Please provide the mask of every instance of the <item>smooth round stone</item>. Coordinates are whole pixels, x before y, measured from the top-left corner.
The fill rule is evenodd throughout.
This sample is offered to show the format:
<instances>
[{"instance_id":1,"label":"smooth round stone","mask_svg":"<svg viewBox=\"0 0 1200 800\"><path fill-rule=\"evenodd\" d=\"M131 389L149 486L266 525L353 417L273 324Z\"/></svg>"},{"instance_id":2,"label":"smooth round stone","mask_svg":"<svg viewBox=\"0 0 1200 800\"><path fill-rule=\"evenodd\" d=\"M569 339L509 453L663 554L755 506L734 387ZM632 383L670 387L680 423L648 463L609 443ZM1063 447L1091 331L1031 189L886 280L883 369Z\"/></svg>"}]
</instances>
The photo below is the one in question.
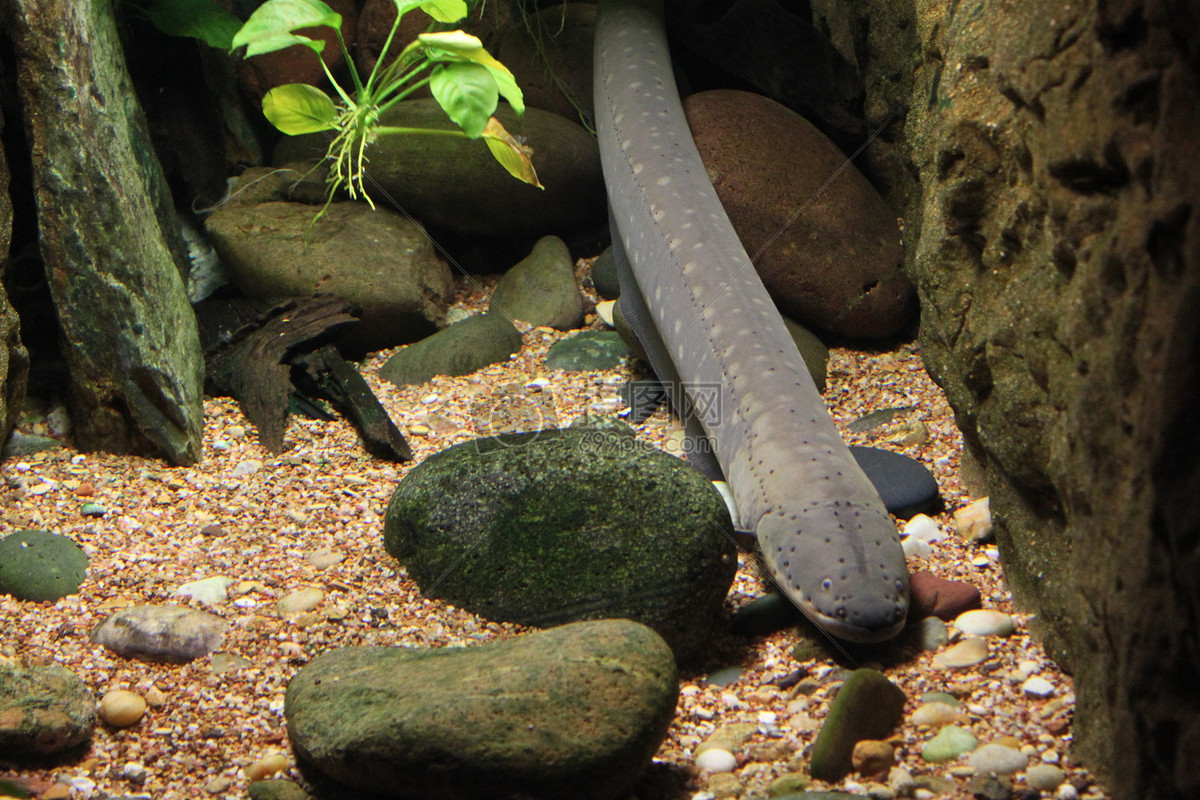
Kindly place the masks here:
<instances>
[{"instance_id":1,"label":"smooth round stone","mask_svg":"<svg viewBox=\"0 0 1200 800\"><path fill-rule=\"evenodd\" d=\"M874 776L884 774L893 766L895 759L895 752L893 746L886 741L868 739L857 742L854 747L852 754L852 763L855 771L864 776Z\"/></svg>"},{"instance_id":2,"label":"smooth round stone","mask_svg":"<svg viewBox=\"0 0 1200 800\"><path fill-rule=\"evenodd\" d=\"M968 760L968 764L977 775L1010 775L1024 769L1028 764L1028 756L1018 750L999 744L988 744L972 752Z\"/></svg>"},{"instance_id":3,"label":"smooth round stone","mask_svg":"<svg viewBox=\"0 0 1200 800\"><path fill-rule=\"evenodd\" d=\"M281 753L275 753L263 757L244 768L245 779L249 782L259 781L287 769L291 763L290 759Z\"/></svg>"},{"instance_id":4,"label":"smooth round stone","mask_svg":"<svg viewBox=\"0 0 1200 800\"><path fill-rule=\"evenodd\" d=\"M711 773L723 773L732 772L737 766L736 757L729 751L719 748L710 748L699 754L695 760L696 766L703 771Z\"/></svg>"},{"instance_id":5,"label":"smooth round stone","mask_svg":"<svg viewBox=\"0 0 1200 800\"><path fill-rule=\"evenodd\" d=\"M1045 698L1054 694L1055 690L1054 685L1044 678L1037 676L1033 676L1023 682L1021 686L1023 693L1041 698Z\"/></svg>"},{"instance_id":6,"label":"smooth round stone","mask_svg":"<svg viewBox=\"0 0 1200 800\"><path fill-rule=\"evenodd\" d=\"M999 636L1006 637L1012 635L1015 629L1015 625L1011 616L1002 612L989 609L977 609L964 612L956 617L953 624L963 633L974 636Z\"/></svg>"},{"instance_id":7,"label":"smooth round stone","mask_svg":"<svg viewBox=\"0 0 1200 800\"><path fill-rule=\"evenodd\" d=\"M914 724L923 726L936 727L941 727L954 722L958 720L958 710L955 706L942 702L927 702L918 707L913 713L911 719Z\"/></svg>"},{"instance_id":8,"label":"smooth round stone","mask_svg":"<svg viewBox=\"0 0 1200 800\"><path fill-rule=\"evenodd\" d=\"M1040 792L1053 792L1065 781L1066 777L1064 770L1050 764L1040 764L1028 768L1025 773L1025 783L1030 788Z\"/></svg>"},{"instance_id":9,"label":"smooth round stone","mask_svg":"<svg viewBox=\"0 0 1200 800\"><path fill-rule=\"evenodd\" d=\"M957 531L960 537L973 542L982 542L987 541L991 538L993 529L990 509L989 498L985 497L968 504L953 513L954 520Z\"/></svg>"},{"instance_id":10,"label":"smooth round stone","mask_svg":"<svg viewBox=\"0 0 1200 800\"><path fill-rule=\"evenodd\" d=\"M953 760L964 754L973 751L978 745L978 740L968 729L951 725L944 727L929 741L921 748L921 756L923 760L933 763L941 763Z\"/></svg>"},{"instance_id":11,"label":"smooth round stone","mask_svg":"<svg viewBox=\"0 0 1200 800\"><path fill-rule=\"evenodd\" d=\"M108 725L118 728L125 728L136 724L143 716L147 708L146 700L139 694L125 690L114 690L106 693L101 699L99 706L99 716Z\"/></svg>"},{"instance_id":12,"label":"smooth round stone","mask_svg":"<svg viewBox=\"0 0 1200 800\"><path fill-rule=\"evenodd\" d=\"M899 453L872 447L851 446L850 450L860 467L875 487L889 512L901 518L907 518L937 505L939 494L935 477L921 462Z\"/></svg>"},{"instance_id":13,"label":"smooth round stone","mask_svg":"<svg viewBox=\"0 0 1200 800\"><path fill-rule=\"evenodd\" d=\"M902 540L902 548L907 559L908 558L926 559L931 557L933 553L932 547L926 540L913 536L909 536Z\"/></svg>"},{"instance_id":14,"label":"smooth round stone","mask_svg":"<svg viewBox=\"0 0 1200 800\"><path fill-rule=\"evenodd\" d=\"M903 527L903 536L920 539L928 543L934 543L945 537L936 521L924 514L917 514L908 520Z\"/></svg>"},{"instance_id":15,"label":"smooth round stone","mask_svg":"<svg viewBox=\"0 0 1200 800\"><path fill-rule=\"evenodd\" d=\"M989 649L985 640L977 638L968 638L956 645L934 656L933 661L935 666L949 669L969 667L985 662L989 656Z\"/></svg>"},{"instance_id":16,"label":"smooth round stone","mask_svg":"<svg viewBox=\"0 0 1200 800\"><path fill-rule=\"evenodd\" d=\"M928 652L936 651L948 644L950 639L948 628L945 622L937 617L930 616L921 619L913 627L913 637L921 649Z\"/></svg>"},{"instance_id":17,"label":"smooth round stone","mask_svg":"<svg viewBox=\"0 0 1200 800\"><path fill-rule=\"evenodd\" d=\"M277 608L282 615L298 615L312 610L323 601L325 594L321 589L314 587L306 587L289 593L278 601Z\"/></svg>"},{"instance_id":18,"label":"smooth round stone","mask_svg":"<svg viewBox=\"0 0 1200 800\"><path fill-rule=\"evenodd\" d=\"M630 355L630 350L616 331L582 331L574 335L553 344L548 350L545 362L546 368L551 370L560 369L566 371L592 371L610 369L619 365L622 359Z\"/></svg>"}]
</instances>

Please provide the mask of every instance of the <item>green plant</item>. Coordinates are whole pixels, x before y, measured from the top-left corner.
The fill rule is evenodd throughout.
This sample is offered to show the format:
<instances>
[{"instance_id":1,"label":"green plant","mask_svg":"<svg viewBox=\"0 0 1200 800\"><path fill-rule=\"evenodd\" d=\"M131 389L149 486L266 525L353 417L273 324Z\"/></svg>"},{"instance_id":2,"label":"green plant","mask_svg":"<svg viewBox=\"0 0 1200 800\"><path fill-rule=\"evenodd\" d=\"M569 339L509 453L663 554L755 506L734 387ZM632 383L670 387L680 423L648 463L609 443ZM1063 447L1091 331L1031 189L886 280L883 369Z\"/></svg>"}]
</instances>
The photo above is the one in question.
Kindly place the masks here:
<instances>
[{"instance_id":1,"label":"green plant","mask_svg":"<svg viewBox=\"0 0 1200 800\"><path fill-rule=\"evenodd\" d=\"M419 8L440 23L455 23L467 14L465 0L393 0L398 14L382 51L366 82L362 81L341 35L341 16L320 0L267 0L243 23L212 0L152 0L142 9L151 22L170 35L198 38L213 47L233 51L244 47L246 58L300 44L313 50L339 100L308 84L289 84L271 89L261 101L265 117L286 135L333 132L326 156L334 164L328 178L330 202L339 188L345 187L352 198L361 197L374 207L364 185L367 146L381 135L404 134L482 138L497 161L516 178L542 189L531 159L531 150L514 138L493 115L502 96L519 115L524 112L523 96L510 71L486 51L479 39L460 30L423 33L388 64L386 58L404 13ZM459 130L396 127L379 124L382 114L425 84ZM325 44L295 31L324 26L334 30L353 84L349 90L338 83L322 56Z\"/></svg>"},{"instance_id":2,"label":"green plant","mask_svg":"<svg viewBox=\"0 0 1200 800\"><path fill-rule=\"evenodd\" d=\"M483 139L496 160L514 177L541 188L527 148L513 137L493 115L502 96L519 115L524 112L523 97L510 71L487 52L479 39L460 30L422 33L391 62L386 59L403 14L418 7L439 22L455 23L468 13L464 0L393 0L398 14L374 68L365 81L360 79L340 32L342 17L320 0L268 0L255 11L232 39L231 51L245 46L247 58L298 44L313 49L340 102L310 84L288 84L271 89L262 100L264 115L280 131L292 135L320 132L333 132L326 157L333 162L329 176L330 198L343 186L352 198L360 197L375 207L364 185L367 146L381 135L444 135ZM383 113L427 83L438 104L460 128L447 130L388 126L379 123ZM323 26L333 28L354 86L349 90L340 86L322 56L325 43L300 34L296 30Z\"/></svg>"}]
</instances>

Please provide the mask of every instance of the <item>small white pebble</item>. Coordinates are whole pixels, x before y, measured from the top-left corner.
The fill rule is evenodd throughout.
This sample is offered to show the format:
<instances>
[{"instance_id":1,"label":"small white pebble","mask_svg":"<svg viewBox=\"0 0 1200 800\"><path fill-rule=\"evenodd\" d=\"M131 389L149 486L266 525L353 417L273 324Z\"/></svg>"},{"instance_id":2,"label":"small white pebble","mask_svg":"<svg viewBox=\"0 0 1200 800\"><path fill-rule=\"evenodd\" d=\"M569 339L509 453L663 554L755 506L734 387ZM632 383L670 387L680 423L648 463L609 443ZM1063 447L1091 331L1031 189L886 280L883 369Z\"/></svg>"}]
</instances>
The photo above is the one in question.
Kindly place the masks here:
<instances>
[{"instance_id":1,"label":"small white pebble","mask_svg":"<svg viewBox=\"0 0 1200 800\"><path fill-rule=\"evenodd\" d=\"M428 394L420 398L420 403L424 405L430 405L434 403L439 399L439 395L435 393L431 393L433 394Z\"/></svg>"},{"instance_id":2,"label":"small white pebble","mask_svg":"<svg viewBox=\"0 0 1200 800\"><path fill-rule=\"evenodd\" d=\"M709 748L696 757L695 763L698 768L705 772L716 773L732 772L737 766L736 758L730 751L719 748Z\"/></svg>"},{"instance_id":3,"label":"small white pebble","mask_svg":"<svg viewBox=\"0 0 1200 800\"><path fill-rule=\"evenodd\" d=\"M1079 793L1071 783L1063 783L1058 789L1055 794L1056 800L1079 800Z\"/></svg>"},{"instance_id":4,"label":"small white pebble","mask_svg":"<svg viewBox=\"0 0 1200 800\"><path fill-rule=\"evenodd\" d=\"M1023 660L1018 664L1017 669L1018 673L1022 676L1022 680L1026 679L1036 674L1040 671L1040 666L1037 661L1029 660Z\"/></svg>"},{"instance_id":5,"label":"small white pebble","mask_svg":"<svg viewBox=\"0 0 1200 800\"><path fill-rule=\"evenodd\" d=\"M1021 686L1023 693L1034 696L1043 698L1048 697L1054 694L1055 688L1049 681L1039 676L1035 676L1026 680Z\"/></svg>"},{"instance_id":6,"label":"small white pebble","mask_svg":"<svg viewBox=\"0 0 1200 800\"><path fill-rule=\"evenodd\" d=\"M932 800L937 796L933 791L922 788L915 789L914 796L915 800Z\"/></svg>"},{"instance_id":7,"label":"small white pebble","mask_svg":"<svg viewBox=\"0 0 1200 800\"><path fill-rule=\"evenodd\" d=\"M938 541L944 537L936 521L924 514L917 514L905 523L903 530L904 536L918 538L930 543Z\"/></svg>"},{"instance_id":8,"label":"small white pebble","mask_svg":"<svg viewBox=\"0 0 1200 800\"><path fill-rule=\"evenodd\" d=\"M734 693L726 692L721 695L721 702L724 707L731 709L739 709L744 707L744 704Z\"/></svg>"},{"instance_id":9,"label":"small white pebble","mask_svg":"<svg viewBox=\"0 0 1200 800\"><path fill-rule=\"evenodd\" d=\"M1040 759L1044 764L1056 765L1060 763L1060 755L1054 749L1049 749L1041 754Z\"/></svg>"},{"instance_id":10,"label":"small white pebble","mask_svg":"<svg viewBox=\"0 0 1200 800\"><path fill-rule=\"evenodd\" d=\"M914 536L909 536L902 541L902 549L906 558L927 559L933 556L933 550L928 541Z\"/></svg>"},{"instance_id":11,"label":"small white pebble","mask_svg":"<svg viewBox=\"0 0 1200 800\"><path fill-rule=\"evenodd\" d=\"M760 725L772 726L776 724L778 717L776 713L772 712L760 712L757 716L757 720Z\"/></svg>"}]
</instances>

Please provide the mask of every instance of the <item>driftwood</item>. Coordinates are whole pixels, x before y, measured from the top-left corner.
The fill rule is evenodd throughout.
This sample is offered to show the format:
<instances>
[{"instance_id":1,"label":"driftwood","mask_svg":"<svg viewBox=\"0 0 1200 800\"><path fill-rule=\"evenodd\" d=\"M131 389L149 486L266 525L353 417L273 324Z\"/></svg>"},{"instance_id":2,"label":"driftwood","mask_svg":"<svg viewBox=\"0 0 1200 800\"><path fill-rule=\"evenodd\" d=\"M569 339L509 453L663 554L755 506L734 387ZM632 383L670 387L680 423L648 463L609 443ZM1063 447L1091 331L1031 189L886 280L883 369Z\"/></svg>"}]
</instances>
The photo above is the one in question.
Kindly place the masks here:
<instances>
[{"instance_id":1,"label":"driftwood","mask_svg":"<svg viewBox=\"0 0 1200 800\"><path fill-rule=\"evenodd\" d=\"M282 453L289 408L298 393L293 377L300 381L303 389L328 399L356 425L363 437L366 450L377 457L398 461L411 459L412 451L358 371L341 357L330 342L357 321L350 303L331 294L295 299L267 307L250 301L210 301L197 306L206 358L206 392L215 396L233 396L258 432L260 442L273 453Z\"/></svg>"}]
</instances>

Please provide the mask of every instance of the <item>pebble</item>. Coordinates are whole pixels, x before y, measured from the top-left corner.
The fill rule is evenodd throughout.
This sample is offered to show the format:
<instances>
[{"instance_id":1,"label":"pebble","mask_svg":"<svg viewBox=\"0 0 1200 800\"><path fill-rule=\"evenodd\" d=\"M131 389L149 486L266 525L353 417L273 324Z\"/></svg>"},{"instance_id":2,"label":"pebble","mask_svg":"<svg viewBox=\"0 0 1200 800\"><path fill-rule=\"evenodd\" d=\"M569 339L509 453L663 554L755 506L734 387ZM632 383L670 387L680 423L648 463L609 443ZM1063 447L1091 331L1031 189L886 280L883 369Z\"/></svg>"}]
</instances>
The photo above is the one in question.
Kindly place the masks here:
<instances>
[{"instance_id":1,"label":"pebble","mask_svg":"<svg viewBox=\"0 0 1200 800\"><path fill-rule=\"evenodd\" d=\"M935 616L945 621L951 621L966 610L981 608L981 594L978 588L968 583L945 579L925 570L913 572L910 579L910 614L914 614L918 617Z\"/></svg>"},{"instance_id":2,"label":"pebble","mask_svg":"<svg viewBox=\"0 0 1200 800\"><path fill-rule=\"evenodd\" d=\"M322 602L325 596L323 590L315 587L307 587L290 592L278 601L277 606L278 611L285 616L298 615L310 611Z\"/></svg>"},{"instance_id":3,"label":"pebble","mask_svg":"<svg viewBox=\"0 0 1200 800\"><path fill-rule=\"evenodd\" d=\"M83 503L79 512L84 516L89 517L102 517L107 513L107 509L99 503L93 502Z\"/></svg>"},{"instance_id":4,"label":"pebble","mask_svg":"<svg viewBox=\"0 0 1200 800\"><path fill-rule=\"evenodd\" d=\"M226 776L218 776L210 781L205 785L205 789L208 793L216 795L225 792L232 786L233 782L231 778Z\"/></svg>"},{"instance_id":5,"label":"pebble","mask_svg":"<svg viewBox=\"0 0 1200 800\"><path fill-rule=\"evenodd\" d=\"M246 780L250 782L258 781L287 769L291 762L283 753L274 753L261 758L245 768L244 773Z\"/></svg>"},{"instance_id":6,"label":"pebble","mask_svg":"<svg viewBox=\"0 0 1200 800\"><path fill-rule=\"evenodd\" d=\"M306 557L306 562L318 570L325 570L339 563L345 559L345 552L335 549L324 549L311 554Z\"/></svg>"},{"instance_id":7,"label":"pebble","mask_svg":"<svg viewBox=\"0 0 1200 800\"><path fill-rule=\"evenodd\" d=\"M262 461L255 459L248 459L237 464L232 471L232 477L245 477L257 473L262 467Z\"/></svg>"},{"instance_id":8,"label":"pebble","mask_svg":"<svg viewBox=\"0 0 1200 800\"><path fill-rule=\"evenodd\" d=\"M908 770L902 767L893 767L889 772L887 782L888 787L898 796L903 797L908 797L913 795L916 785L914 778Z\"/></svg>"},{"instance_id":9,"label":"pebble","mask_svg":"<svg viewBox=\"0 0 1200 800\"><path fill-rule=\"evenodd\" d=\"M180 606L166 605L142 605L128 607L115 612L92 631L91 640L127 658L134 657L177 663L184 663L218 649L223 641L228 622L208 613Z\"/></svg>"},{"instance_id":10,"label":"pebble","mask_svg":"<svg viewBox=\"0 0 1200 800\"><path fill-rule=\"evenodd\" d=\"M989 498L984 497L965 506L954 512L954 521L958 534L962 538L972 542L981 543L991 539L993 531L992 520L990 511Z\"/></svg>"},{"instance_id":11,"label":"pebble","mask_svg":"<svg viewBox=\"0 0 1200 800\"><path fill-rule=\"evenodd\" d=\"M99 716L108 725L118 728L125 728L136 724L143 716L147 708L147 702L141 695L127 690L113 690L108 692L101 698L99 706Z\"/></svg>"},{"instance_id":12,"label":"pebble","mask_svg":"<svg viewBox=\"0 0 1200 800\"><path fill-rule=\"evenodd\" d=\"M1024 769L1028 764L1028 757L1019 750L999 744L987 744L972 752L968 760L968 764L977 775L1010 775Z\"/></svg>"},{"instance_id":13,"label":"pebble","mask_svg":"<svg viewBox=\"0 0 1200 800\"><path fill-rule=\"evenodd\" d=\"M917 644L923 651L934 652L949 643L950 639L948 628L944 621L936 617L930 616L922 619L915 624L913 635Z\"/></svg>"},{"instance_id":14,"label":"pebble","mask_svg":"<svg viewBox=\"0 0 1200 800\"><path fill-rule=\"evenodd\" d=\"M950 725L944 727L930 740L921 748L921 756L923 760L933 763L940 763L953 760L965 753L972 752L978 745L978 740L970 731L964 728Z\"/></svg>"},{"instance_id":15,"label":"pebble","mask_svg":"<svg viewBox=\"0 0 1200 800\"><path fill-rule=\"evenodd\" d=\"M1047 764L1040 764L1027 768L1025 775L1025 782L1030 788L1040 792L1053 792L1066 780L1066 773L1061 769L1055 766Z\"/></svg>"},{"instance_id":16,"label":"pebble","mask_svg":"<svg viewBox=\"0 0 1200 800\"><path fill-rule=\"evenodd\" d=\"M907 558L914 558L925 559L930 558L933 554L933 550L928 541L914 536L909 536L902 541L902 550Z\"/></svg>"},{"instance_id":17,"label":"pebble","mask_svg":"<svg viewBox=\"0 0 1200 800\"><path fill-rule=\"evenodd\" d=\"M943 539L944 535L935 520L924 514L917 514L906 522L903 529L903 536L916 538L929 543L933 543Z\"/></svg>"},{"instance_id":18,"label":"pebble","mask_svg":"<svg viewBox=\"0 0 1200 800\"><path fill-rule=\"evenodd\" d=\"M233 584L233 579L222 576L211 577L183 584L175 590L174 595L188 597L209 605L215 605L227 599L229 586Z\"/></svg>"},{"instance_id":19,"label":"pebble","mask_svg":"<svg viewBox=\"0 0 1200 800\"><path fill-rule=\"evenodd\" d=\"M723 773L732 772L737 766L737 761L735 756L727 750L713 747L705 750L696 757L695 762L696 766L703 771L711 773Z\"/></svg>"},{"instance_id":20,"label":"pebble","mask_svg":"<svg viewBox=\"0 0 1200 800\"><path fill-rule=\"evenodd\" d=\"M914 724L922 726L939 727L958 721L959 712L955 706L944 702L935 701L924 703L913 712L911 719Z\"/></svg>"},{"instance_id":21,"label":"pebble","mask_svg":"<svg viewBox=\"0 0 1200 800\"><path fill-rule=\"evenodd\" d=\"M1055 691L1054 685L1044 678L1037 676L1033 676L1024 681L1021 686L1022 692L1029 695L1042 698L1050 697Z\"/></svg>"},{"instance_id":22,"label":"pebble","mask_svg":"<svg viewBox=\"0 0 1200 800\"><path fill-rule=\"evenodd\" d=\"M1006 637L1012 635L1015 630L1015 625L1011 616L999 611L988 609L977 609L964 612L956 617L953 624L963 633L974 636L997 636Z\"/></svg>"},{"instance_id":23,"label":"pebble","mask_svg":"<svg viewBox=\"0 0 1200 800\"><path fill-rule=\"evenodd\" d=\"M886 772L893 766L895 759L895 752L893 746L887 741L867 739L856 742L852 754L852 764L856 772L864 776L873 776L880 775Z\"/></svg>"},{"instance_id":24,"label":"pebble","mask_svg":"<svg viewBox=\"0 0 1200 800\"><path fill-rule=\"evenodd\" d=\"M965 640L933 657L933 664L939 668L948 669L962 668L977 665L987 660L989 656L988 646L985 640L972 637Z\"/></svg>"}]
</instances>

